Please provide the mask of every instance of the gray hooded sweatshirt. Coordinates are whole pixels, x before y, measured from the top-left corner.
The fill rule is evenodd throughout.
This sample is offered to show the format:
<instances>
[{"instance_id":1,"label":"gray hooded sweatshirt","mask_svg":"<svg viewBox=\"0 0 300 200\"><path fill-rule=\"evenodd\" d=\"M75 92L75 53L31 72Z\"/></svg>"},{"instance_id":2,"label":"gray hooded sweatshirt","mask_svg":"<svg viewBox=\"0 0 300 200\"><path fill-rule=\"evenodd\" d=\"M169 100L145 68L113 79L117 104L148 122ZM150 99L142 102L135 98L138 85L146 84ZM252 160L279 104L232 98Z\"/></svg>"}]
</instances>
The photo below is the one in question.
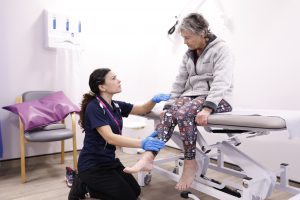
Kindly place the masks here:
<instances>
[{"instance_id":1,"label":"gray hooded sweatshirt","mask_svg":"<svg viewBox=\"0 0 300 200\"><path fill-rule=\"evenodd\" d=\"M193 54L195 54L195 50L188 50L184 56L181 64L179 68L179 72L172 86L171 93L171 100L166 103L166 106L171 104L175 98L187 96L207 96L203 107L208 107L215 111L218 105L222 99L226 100L230 105L232 101L233 83L233 68L234 64L233 57L228 47L224 41L218 38L216 38L208 44L198 59L194 61L195 57Z\"/></svg>"}]
</instances>

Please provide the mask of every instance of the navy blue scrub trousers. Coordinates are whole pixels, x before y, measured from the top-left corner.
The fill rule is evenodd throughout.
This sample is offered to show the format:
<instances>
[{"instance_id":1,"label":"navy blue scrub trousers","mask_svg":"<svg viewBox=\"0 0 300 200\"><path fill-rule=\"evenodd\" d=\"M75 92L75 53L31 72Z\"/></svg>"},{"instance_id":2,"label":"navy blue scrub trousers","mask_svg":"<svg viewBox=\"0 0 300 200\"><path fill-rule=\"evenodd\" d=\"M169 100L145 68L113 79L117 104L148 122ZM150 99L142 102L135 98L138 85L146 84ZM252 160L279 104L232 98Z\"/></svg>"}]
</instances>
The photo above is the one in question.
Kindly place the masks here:
<instances>
[{"instance_id":1,"label":"navy blue scrub trousers","mask_svg":"<svg viewBox=\"0 0 300 200\"><path fill-rule=\"evenodd\" d=\"M79 177L82 182L86 184L92 198L97 198L104 200L137 200L137 199L141 192L140 186L138 184L135 178L130 174L123 172L124 167L120 161L117 158L114 164L106 167L96 167L81 173L79 173Z\"/></svg>"}]
</instances>

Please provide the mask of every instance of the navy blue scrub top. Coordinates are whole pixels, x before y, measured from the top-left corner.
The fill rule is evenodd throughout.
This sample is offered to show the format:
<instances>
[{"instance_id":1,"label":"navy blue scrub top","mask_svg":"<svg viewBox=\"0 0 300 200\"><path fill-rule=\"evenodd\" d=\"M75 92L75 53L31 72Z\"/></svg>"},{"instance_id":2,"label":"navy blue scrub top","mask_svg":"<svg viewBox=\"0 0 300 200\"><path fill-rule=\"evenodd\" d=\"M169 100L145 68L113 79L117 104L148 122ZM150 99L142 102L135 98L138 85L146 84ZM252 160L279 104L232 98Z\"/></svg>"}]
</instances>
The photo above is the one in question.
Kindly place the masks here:
<instances>
[{"instance_id":1,"label":"navy blue scrub top","mask_svg":"<svg viewBox=\"0 0 300 200\"><path fill-rule=\"evenodd\" d=\"M115 160L115 153L116 147L113 145L107 143L101 135L97 132L96 128L102 126L109 125L115 134L121 134L118 126L107 110L99 106L99 101L95 98L88 103L85 113L85 117L84 130L85 132L84 145L80 153L78 163L78 171L81 172L94 167L108 166L112 164ZM113 101L112 107L100 96L98 96L116 120L117 120L121 130L122 130L122 117L127 117L133 108L132 104L120 101Z\"/></svg>"}]
</instances>

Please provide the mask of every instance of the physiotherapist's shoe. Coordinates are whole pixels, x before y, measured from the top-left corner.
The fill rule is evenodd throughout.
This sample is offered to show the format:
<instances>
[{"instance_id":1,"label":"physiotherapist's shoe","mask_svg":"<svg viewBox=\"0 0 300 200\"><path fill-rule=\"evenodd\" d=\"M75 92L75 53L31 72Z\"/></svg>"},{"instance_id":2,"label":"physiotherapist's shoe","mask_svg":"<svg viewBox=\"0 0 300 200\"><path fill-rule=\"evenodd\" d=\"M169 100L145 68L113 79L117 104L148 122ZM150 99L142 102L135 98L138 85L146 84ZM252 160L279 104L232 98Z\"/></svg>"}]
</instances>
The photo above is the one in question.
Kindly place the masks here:
<instances>
[{"instance_id":1,"label":"physiotherapist's shoe","mask_svg":"<svg viewBox=\"0 0 300 200\"><path fill-rule=\"evenodd\" d=\"M68 196L68 200L76 200L85 199L85 196L87 192L86 188L87 188L86 184L85 184L82 182L77 174L75 174L73 181L73 183L70 191Z\"/></svg>"}]
</instances>

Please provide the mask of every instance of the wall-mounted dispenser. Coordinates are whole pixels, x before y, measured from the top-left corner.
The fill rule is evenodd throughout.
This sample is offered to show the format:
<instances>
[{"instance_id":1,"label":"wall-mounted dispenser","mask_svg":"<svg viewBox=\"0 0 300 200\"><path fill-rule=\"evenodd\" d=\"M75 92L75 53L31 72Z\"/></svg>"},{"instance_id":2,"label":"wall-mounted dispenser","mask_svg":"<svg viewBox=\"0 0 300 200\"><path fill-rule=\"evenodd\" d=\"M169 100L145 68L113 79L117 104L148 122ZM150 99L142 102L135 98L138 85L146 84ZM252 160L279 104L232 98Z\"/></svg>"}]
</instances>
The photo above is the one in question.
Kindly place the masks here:
<instances>
[{"instance_id":1,"label":"wall-mounted dispenser","mask_svg":"<svg viewBox=\"0 0 300 200\"><path fill-rule=\"evenodd\" d=\"M81 20L77 17L69 16L48 11L45 11L45 17L46 33L46 37L45 44L46 42L46 47L51 48L72 48L75 46L81 48L82 48L82 24Z\"/></svg>"}]
</instances>

